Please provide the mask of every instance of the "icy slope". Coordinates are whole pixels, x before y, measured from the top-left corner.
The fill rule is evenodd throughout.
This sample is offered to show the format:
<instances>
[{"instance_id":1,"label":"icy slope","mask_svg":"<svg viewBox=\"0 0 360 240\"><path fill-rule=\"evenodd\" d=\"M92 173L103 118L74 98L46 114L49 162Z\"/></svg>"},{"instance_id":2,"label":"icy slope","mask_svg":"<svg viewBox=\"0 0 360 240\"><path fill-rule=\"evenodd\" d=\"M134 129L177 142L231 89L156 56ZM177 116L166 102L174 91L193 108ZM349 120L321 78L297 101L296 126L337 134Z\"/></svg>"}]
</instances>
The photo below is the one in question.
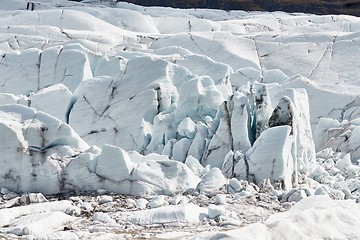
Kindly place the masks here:
<instances>
[{"instance_id":1,"label":"icy slope","mask_svg":"<svg viewBox=\"0 0 360 240\"><path fill-rule=\"evenodd\" d=\"M358 239L358 229L360 226L359 218L354 216L359 213L359 205L349 200L343 201L333 201L327 196L313 196L296 204L289 212L275 214L270 217L263 223L257 223L249 225L243 228L222 233L210 234L204 234L191 239L250 239L326 239Z\"/></svg>"},{"instance_id":2,"label":"icy slope","mask_svg":"<svg viewBox=\"0 0 360 240\"><path fill-rule=\"evenodd\" d=\"M158 8L146 8L126 3L100 2L83 3L63 1L43 1L31 2L5 0L0 6L0 126L1 130L0 185L4 202L15 198L15 193L34 192L65 196L75 193L102 193L125 194L147 197L150 203L138 202L138 219L131 215L115 216L94 215L94 209L86 203L81 209L30 215L5 225L2 231L20 235L45 234L36 224L29 226L31 219L40 223L59 216L60 222L54 224L53 232L75 219L66 215L82 216L90 215L102 222L127 221L137 225L179 222L239 226L239 209L234 208L234 215L227 210L226 199L259 199L263 194L283 208L312 195L328 195L335 199L357 201L360 193L359 139L359 88L360 19L355 17L255 12ZM215 201L204 208L187 204L186 200L164 200L166 196L182 195ZM4 204L1 208L16 207L19 200ZM347 203L333 204L340 212ZM190 218L188 212L194 210L199 217ZM166 207L171 201L173 205L186 204L178 208ZM159 211L145 209L162 207ZM9 226L14 226L17 230L8 230Z\"/></svg>"}]
</instances>

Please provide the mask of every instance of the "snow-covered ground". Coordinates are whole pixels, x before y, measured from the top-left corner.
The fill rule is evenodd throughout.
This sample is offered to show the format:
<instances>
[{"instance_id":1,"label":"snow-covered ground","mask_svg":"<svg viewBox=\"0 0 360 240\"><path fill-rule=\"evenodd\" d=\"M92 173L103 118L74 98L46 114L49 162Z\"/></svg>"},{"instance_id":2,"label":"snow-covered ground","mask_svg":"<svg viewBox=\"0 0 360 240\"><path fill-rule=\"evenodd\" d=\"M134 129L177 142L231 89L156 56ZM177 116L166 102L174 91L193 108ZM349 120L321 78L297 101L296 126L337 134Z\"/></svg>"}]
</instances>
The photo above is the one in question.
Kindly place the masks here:
<instances>
[{"instance_id":1,"label":"snow-covered ground","mask_svg":"<svg viewBox=\"0 0 360 240\"><path fill-rule=\"evenodd\" d=\"M319 16L299 13L227 11L199 9L177 9L139 6L108 1L49 1L1 0L0 8L0 238L51 239L126 239L140 238L161 239L360 239L360 99L358 93L360 89L360 19L352 16Z\"/></svg>"}]
</instances>

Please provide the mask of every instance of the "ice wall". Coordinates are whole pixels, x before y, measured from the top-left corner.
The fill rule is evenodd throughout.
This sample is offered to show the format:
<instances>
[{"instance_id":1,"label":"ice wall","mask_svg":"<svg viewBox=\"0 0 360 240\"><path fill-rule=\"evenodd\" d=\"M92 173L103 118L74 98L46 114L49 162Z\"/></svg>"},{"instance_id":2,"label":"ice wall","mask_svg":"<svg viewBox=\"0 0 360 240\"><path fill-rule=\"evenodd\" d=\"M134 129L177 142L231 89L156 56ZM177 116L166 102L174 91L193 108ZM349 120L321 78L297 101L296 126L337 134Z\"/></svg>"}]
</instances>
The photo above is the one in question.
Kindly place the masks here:
<instances>
[{"instance_id":1,"label":"ice wall","mask_svg":"<svg viewBox=\"0 0 360 240\"><path fill-rule=\"evenodd\" d=\"M172 193L192 189L199 192L222 188L228 182L222 178L219 182L211 180L222 174L228 178L234 177L259 183L268 178L274 186L283 189L290 189L314 174L317 162L315 153L327 148L339 153L342 159L348 152L353 165L359 157L358 118L359 99L354 93L359 89L358 72L353 67L357 62L360 22L357 18L346 16L317 16L301 14L233 12L147 8L131 5L113 4L111 8L85 4L65 2L63 6L38 2L35 11L26 11L19 1L0 15L0 99L4 147L3 167L0 185L19 191L40 190L46 192L104 188L122 193L141 194ZM50 178L53 185L42 186L43 178Z\"/></svg>"}]
</instances>

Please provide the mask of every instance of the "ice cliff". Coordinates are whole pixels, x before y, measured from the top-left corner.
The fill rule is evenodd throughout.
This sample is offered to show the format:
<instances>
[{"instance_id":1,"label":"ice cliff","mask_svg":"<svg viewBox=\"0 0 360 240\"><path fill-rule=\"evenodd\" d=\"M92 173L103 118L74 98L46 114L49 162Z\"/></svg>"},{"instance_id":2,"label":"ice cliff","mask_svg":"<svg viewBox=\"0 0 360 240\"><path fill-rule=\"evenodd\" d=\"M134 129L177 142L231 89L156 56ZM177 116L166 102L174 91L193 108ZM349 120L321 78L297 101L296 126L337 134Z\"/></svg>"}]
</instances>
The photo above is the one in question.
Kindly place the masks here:
<instances>
[{"instance_id":1,"label":"ice cliff","mask_svg":"<svg viewBox=\"0 0 360 240\"><path fill-rule=\"evenodd\" d=\"M9 9L0 11L0 122L1 131L0 186L19 192L38 191L51 194L72 191L95 191L99 188L118 193L138 195L171 194L194 191L208 193L230 187L235 188L241 179L258 185L269 179L273 190L287 192L304 184L310 179L323 179L323 175L330 177L351 170L358 175L357 162L359 157L358 96L348 89L359 90L358 73L352 66L357 63L360 23L358 18L347 16L317 16L304 14L227 12L219 11L209 13L205 10L186 10L146 8L120 2L106 7L64 1L62 6L37 2L34 11L25 10L25 2L19 0ZM325 167L316 152L327 151L333 156L335 169Z\"/></svg>"}]
</instances>

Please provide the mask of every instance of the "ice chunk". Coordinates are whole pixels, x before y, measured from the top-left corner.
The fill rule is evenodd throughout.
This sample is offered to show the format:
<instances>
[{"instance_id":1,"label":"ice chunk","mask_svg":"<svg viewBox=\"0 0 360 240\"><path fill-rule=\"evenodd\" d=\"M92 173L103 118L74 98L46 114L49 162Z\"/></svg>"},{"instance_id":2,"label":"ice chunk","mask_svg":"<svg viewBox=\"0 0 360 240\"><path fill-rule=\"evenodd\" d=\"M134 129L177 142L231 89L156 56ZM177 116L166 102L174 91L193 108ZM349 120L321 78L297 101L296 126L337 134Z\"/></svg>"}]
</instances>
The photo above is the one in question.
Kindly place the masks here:
<instances>
[{"instance_id":1,"label":"ice chunk","mask_svg":"<svg viewBox=\"0 0 360 240\"><path fill-rule=\"evenodd\" d=\"M226 212L225 207L223 206L219 206L212 204L211 203L208 207L208 214L209 218L213 219L220 216L225 214Z\"/></svg>"},{"instance_id":2,"label":"ice chunk","mask_svg":"<svg viewBox=\"0 0 360 240\"><path fill-rule=\"evenodd\" d=\"M226 183L226 180L222 173L220 169L215 167L216 168L213 168L208 172L202 176L201 181L198 186L200 193L211 194L213 194L224 187Z\"/></svg>"},{"instance_id":3,"label":"ice chunk","mask_svg":"<svg viewBox=\"0 0 360 240\"><path fill-rule=\"evenodd\" d=\"M131 173L135 167L135 164L131 160L126 152L121 148L105 144L102 149L101 153L98 158L95 173L100 176L110 180L120 182L130 178Z\"/></svg>"},{"instance_id":4,"label":"ice chunk","mask_svg":"<svg viewBox=\"0 0 360 240\"><path fill-rule=\"evenodd\" d=\"M226 202L226 195L224 194L217 194L214 199L216 205L217 204L225 204Z\"/></svg>"},{"instance_id":5,"label":"ice chunk","mask_svg":"<svg viewBox=\"0 0 360 240\"><path fill-rule=\"evenodd\" d=\"M287 200L290 202L298 202L303 199L307 197L307 196L304 190L299 190L301 189L294 191L288 198Z\"/></svg>"},{"instance_id":6,"label":"ice chunk","mask_svg":"<svg viewBox=\"0 0 360 240\"><path fill-rule=\"evenodd\" d=\"M231 193L238 192L241 190L242 186L239 181L235 178L231 178L229 181L228 187L228 191Z\"/></svg>"},{"instance_id":7,"label":"ice chunk","mask_svg":"<svg viewBox=\"0 0 360 240\"><path fill-rule=\"evenodd\" d=\"M39 203L48 202L48 201L42 193L31 193L28 195L29 203Z\"/></svg>"},{"instance_id":8,"label":"ice chunk","mask_svg":"<svg viewBox=\"0 0 360 240\"><path fill-rule=\"evenodd\" d=\"M191 139L195 137L196 131L196 124L188 117L186 117L180 122L178 126L177 131L178 132L180 136L189 138Z\"/></svg>"},{"instance_id":9,"label":"ice chunk","mask_svg":"<svg viewBox=\"0 0 360 240\"><path fill-rule=\"evenodd\" d=\"M151 208L157 208L162 206L169 205L167 201L165 199L164 195L160 195L153 198L153 199L149 201L148 206Z\"/></svg>"},{"instance_id":10,"label":"ice chunk","mask_svg":"<svg viewBox=\"0 0 360 240\"><path fill-rule=\"evenodd\" d=\"M272 127L264 131L255 142L252 148L246 153L245 160L248 167L248 176L256 182L254 183L259 183L264 179L268 178L273 181L279 181L284 189L291 189L293 183L293 177L294 171L292 154L291 153L293 139L290 126L279 126L277 127Z\"/></svg>"},{"instance_id":11,"label":"ice chunk","mask_svg":"<svg viewBox=\"0 0 360 240\"><path fill-rule=\"evenodd\" d=\"M154 161L156 160L149 160L146 162L141 163L132 171L131 179L133 183L131 190L131 194L137 195L141 195L164 194L168 195L172 194L176 192L183 191L190 189L195 189L198 184L201 180L184 164L176 161L170 160L165 161L163 160Z\"/></svg>"},{"instance_id":12,"label":"ice chunk","mask_svg":"<svg viewBox=\"0 0 360 240\"><path fill-rule=\"evenodd\" d=\"M139 198L141 199L137 199L135 204L137 208L142 209L146 209L147 205L148 205L149 201L143 198Z\"/></svg>"},{"instance_id":13,"label":"ice chunk","mask_svg":"<svg viewBox=\"0 0 360 240\"><path fill-rule=\"evenodd\" d=\"M30 214L35 214L45 212L53 212L58 211L65 212L67 209L72 207L72 205L71 201L67 201L66 200L62 201L52 202L47 202L35 204L13 208L4 209L0 209L0 215L2 216L0 219L0 226L4 226L9 224L9 223L22 216Z\"/></svg>"},{"instance_id":14,"label":"ice chunk","mask_svg":"<svg viewBox=\"0 0 360 240\"><path fill-rule=\"evenodd\" d=\"M290 89L285 93L292 101L294 105L293 115L294 117L293 123L295 144L293 151L293 158L295 162L295 166L300 173L308 174L310 170L316 161L316 156L315 146L313 140L310 119L308 95L305 89Z\"/></svg>"},{"instance_id":15,"label":"ice chunk","mask_svg":"<svg viewBox=\"0 0 360 240\"><path fill-rule=\"evenodd\" d=\"M186 158L185 163L196 175L196 176L201 177L201 176L204 172L204 168L197 159L193 157L191 155Z\"/></svg>"},{"instance_id":16,"label":"ice chunk","mask_svg":"<svg viewBox=\"0 0 360 240\"><path fill-rule=\"evenodd\" d=\"M97 199L99 202L99 204L103 204L106 203L111 202L113 201L113 197L108 195L101 195L103 196L99 196Z\"/></svg>"},{"instance_id":17,"label":"ice chunk","mask_svg":"<svg viewBox=\"0 0 360 240\"><path fill-rule=\"evenodd\" d=\"M99 222L106 223L110 225L117 225L116 221L109 216L109 214L102 212L95 212L93 216L93 221L95 222Z\"/></svg>"},{"instance_id":18,"label":"ice chunk","mask_svg":"<svg viewBox=\"0 0 360 240\"><path fill-rule=\"evenodd\" d=\"M190 203L191 204L179 205L173 205L160 207L153 209L136 211L132 212L118 213L117 219L121 220L125 220L130 222L134 224L145 225L158 224L181 223L199 223L208 213L207 209L198 206Z\"/></svg>"},{"instance_id":19,"label":"ice chunk","mask_svg":"<svg viewBox=\"0 0 360 240\"><path fill-rule=\"evenodd\" d=\"M55 212L33 214L21 218L15 223L15 227L10 230L10 232L20 236L23 235L28 235L33 234L35 235L43 233L49 233L49 232L62 229L65 225L70 223L76 220L76 218L59 211L53 211Z\"/></svg>"}]
</instances>

